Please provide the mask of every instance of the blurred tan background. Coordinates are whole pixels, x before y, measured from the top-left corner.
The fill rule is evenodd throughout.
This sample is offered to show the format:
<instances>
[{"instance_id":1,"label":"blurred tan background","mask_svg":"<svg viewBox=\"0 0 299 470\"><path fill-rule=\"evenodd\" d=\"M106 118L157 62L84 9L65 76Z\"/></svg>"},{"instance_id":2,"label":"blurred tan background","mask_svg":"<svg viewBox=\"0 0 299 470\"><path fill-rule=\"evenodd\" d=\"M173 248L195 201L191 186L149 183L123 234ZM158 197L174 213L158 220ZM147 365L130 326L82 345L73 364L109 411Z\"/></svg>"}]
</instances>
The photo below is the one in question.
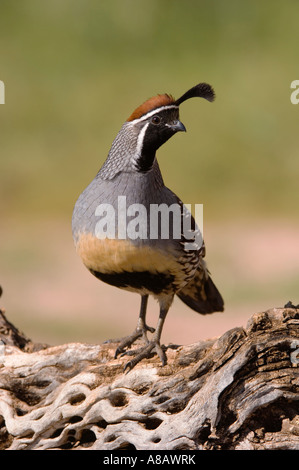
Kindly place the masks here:
<instances>
[{"instance_id":1,"label":"blurred tan background","mask_svg":"<svg viewBox=\"0 0 299 470\"><path fill-rule=\"evenodd\" d=\"M21 2L2 0L0 8L0 79L5 83L6 103L0 106L0 282L4 291L0 305L6 308L8 318L35 341L45 341L51 344L76 341L95 342L130 333L136 324L139 308L139 296L102 284L88 273L75 253L71 232L71 215L76 198L96 174L106 157L112 142L123 122L139 104L154 94L168 92L177 97L201 80L212 83L218 99L212 104L199 100L190 100L181 107L181 118L189 132L176 136L159 150L158 157L166 185L176 192L186 203L204 203L204 234L210 271L225 300L226 312L207 316L199 316L177 299L169 313L163 333L163 341L183 344L218 335L235 326L244 325L252 313L276 306L282 306L289 300L299 304L299 221L298 217L299 147L299 105L290 104L291 82L299 78L298 33L299 3L291 0L248 1L114 0L107 2L95 0L28 0ZM158 305L152 300L149 305L149 325L156 325Z\"/></svg>"}]
</instances>

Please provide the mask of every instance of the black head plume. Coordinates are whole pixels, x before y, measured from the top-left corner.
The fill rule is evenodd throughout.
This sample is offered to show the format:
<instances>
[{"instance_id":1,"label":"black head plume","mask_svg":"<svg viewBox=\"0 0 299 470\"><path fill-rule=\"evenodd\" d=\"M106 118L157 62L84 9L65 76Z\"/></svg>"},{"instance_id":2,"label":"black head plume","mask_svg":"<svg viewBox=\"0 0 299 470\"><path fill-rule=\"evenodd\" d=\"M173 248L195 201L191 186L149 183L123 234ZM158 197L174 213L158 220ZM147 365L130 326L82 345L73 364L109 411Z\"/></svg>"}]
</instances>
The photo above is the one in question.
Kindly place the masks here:
<instances>
[{"instance_id":1,"label":"black head plume","mask_svg":"<svg viewBox=\"0 0 299 470\"><path fill-rule=\"evenodd\" d=\"M176 100L174 104L178 106L183 102L191 98L196 97L200 97L205 99L211 102L215 100L215 94L213 89L209 84L205 83L201 83L193 87L185 93L178 99Z\"/></svg>"}]
</instances>

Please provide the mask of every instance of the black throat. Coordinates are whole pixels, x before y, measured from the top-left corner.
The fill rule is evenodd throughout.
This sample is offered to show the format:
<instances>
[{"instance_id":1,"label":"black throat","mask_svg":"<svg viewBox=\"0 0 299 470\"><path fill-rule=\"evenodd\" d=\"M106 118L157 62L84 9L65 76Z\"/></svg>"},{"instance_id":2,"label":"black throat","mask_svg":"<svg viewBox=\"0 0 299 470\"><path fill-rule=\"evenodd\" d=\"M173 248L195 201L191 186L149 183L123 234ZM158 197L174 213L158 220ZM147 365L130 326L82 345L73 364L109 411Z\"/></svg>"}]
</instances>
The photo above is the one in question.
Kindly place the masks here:
<instances>
[{"instance_id":1,"label":"black throat","mask_svg":"<svg viewBox=\"0 0 299 470\"><path fill-rule=\"evenodd\" d=\"M141 154L136 163L136 167L139 172L146 172L152 169L153 164L155 159L156 151L155 149L147 148L143 147Z\"/></svg>"},{"instance_id":2,"label":"black throat","mask_svg":"<svg viewBox=\"0 0 299 470\"><path fill-rule=\"evenodd\" d=\"M166 131L162 132L158 129L154 128L150 125L145 133L142 146L141 153L136 163L137 170L141 172L145 172L149 171L152 167L156 156L156 152L168 139L174 135L174 131L166 129Z\"/></svg>"},{"instance_id":3,"label":"black throat","mask_svg":"<svg viewBox=\"0 0 299 470\"><path fill-rule=\"evenodd\" d=\"M178 119L178 109L172 109L162 110L155 115L149 117L144 134L139 158L135 164L139 172L147 172L152 168L157 149L161 146L176 133L176 130L169 124ZM158 118L158 122L153 120ZM143 132L141 128L139 132Z\"/></svg>"}]
</instances>

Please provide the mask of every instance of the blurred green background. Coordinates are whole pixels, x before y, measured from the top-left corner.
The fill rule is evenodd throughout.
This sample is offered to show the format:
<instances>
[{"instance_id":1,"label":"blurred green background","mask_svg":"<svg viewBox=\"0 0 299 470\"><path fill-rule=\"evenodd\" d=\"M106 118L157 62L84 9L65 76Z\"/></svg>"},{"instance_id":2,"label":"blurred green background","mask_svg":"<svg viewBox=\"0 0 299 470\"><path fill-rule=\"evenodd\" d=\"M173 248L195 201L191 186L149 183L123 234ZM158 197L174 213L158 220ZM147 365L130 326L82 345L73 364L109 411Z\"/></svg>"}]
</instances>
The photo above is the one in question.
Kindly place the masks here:
<instances>
[{"instance_id":1,"label":"blurred green background","mask_svg":"<svg viewBox=\"0 0 299 470\"><path fill-rule=\"evenodd\" d=\"M255 311L282 305L290 299L298 303L299 260L298 181L299 174L298 129L299 105L290 104L291 82L299 78L298 33L299 3L295 1L260 0L243 1L159 0L52 0L48 2L40 0L0 0L0 78L5 84L5 105L0 105L0 212L1 216L0 281L4 291L0 304L6 307L9 319L37 341L96 341L126 333L137 321L139 300L137 296L102 285L82 267L73 247L70 224L73 206L77 197L95 175L107 156L111 143L122 124L135 108L151 95L167 92L177 97L202 80L213 85L218 99L212 104L202 100L190 100L181 107L181 118L187 128L187 134L176 136L160 149L158 156L165 183L187 203L204 203L204 231L207 247L207 260L214 278L226 301L226 313L209 317L199 317L181 303L174 303L173 321L169 315L166 339L181 342L174 336L184 322L185 342L220 333L243 322ZM155 304L152 308L155 322L158 308Z\"/></svg>"}]
</instances>

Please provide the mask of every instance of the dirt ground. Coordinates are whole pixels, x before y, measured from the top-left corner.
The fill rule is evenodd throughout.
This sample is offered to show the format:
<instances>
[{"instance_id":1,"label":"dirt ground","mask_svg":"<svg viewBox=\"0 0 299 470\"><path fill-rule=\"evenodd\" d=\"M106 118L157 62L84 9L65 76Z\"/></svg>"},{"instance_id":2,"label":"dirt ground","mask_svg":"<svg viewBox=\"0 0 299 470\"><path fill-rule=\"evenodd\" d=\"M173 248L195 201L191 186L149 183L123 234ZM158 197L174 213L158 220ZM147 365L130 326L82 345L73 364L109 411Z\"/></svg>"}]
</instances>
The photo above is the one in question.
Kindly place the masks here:
<instances>
[{"instance_id":1,"label":"dirt ground","mask_svg":"<svg viewBox=\"0 0 299 470\"><path fill-rule=\"evenodd\" d=\"M129 334L136 325L139 309L139 296L107 285L99 281L88 272L76 254L73 244L69 220L35 220L31 222L19 219L7 222L0 230L1 283L3 290L0 306L5 308L8 319L34 341L55 344L78 341L92 343ZM214 281L223 295L225 302L225 312L204 316L198 315L176 298L166 320L162 336L163 343L187 344L219 335L231 328L244 325L253 313L273 307L281 307L289 300L299 304L299 225L288 220L229 222L203 228L207 249L206 259ZM158 315L158 304L151 298L148 309L148 325L155 326Z\"/></svg>"}]
</instances>

